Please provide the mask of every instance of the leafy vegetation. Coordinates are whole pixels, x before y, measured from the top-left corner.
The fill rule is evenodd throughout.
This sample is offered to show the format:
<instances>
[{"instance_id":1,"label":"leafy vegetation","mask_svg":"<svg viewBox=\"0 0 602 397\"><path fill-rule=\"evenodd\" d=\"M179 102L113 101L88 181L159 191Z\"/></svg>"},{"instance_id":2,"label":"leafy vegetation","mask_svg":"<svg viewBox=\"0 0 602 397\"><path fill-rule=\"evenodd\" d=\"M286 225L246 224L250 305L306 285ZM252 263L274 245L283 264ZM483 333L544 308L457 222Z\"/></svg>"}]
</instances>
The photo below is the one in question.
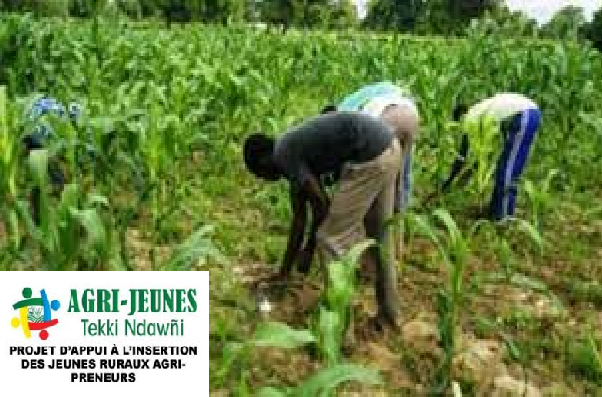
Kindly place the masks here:
<instances>
[{"instance_id":1,"label":"leafy vegetation","mask_svg":"<svg viewBox=\"0 0 602 397\"><path fill-rule=\"evenodd\" d=\"M4 270L39 269L202 269L211 271L211 385L215 393L283 395L349 390L371 395L405 390L410 394L456 384L454 360L466 350L468 337L501 340L508 349L501 354L512 376L533 380L542 389L557 378L568 395L595 395L600 385L600 265L602 158L602 59L592 47L581 43L510 39L494 35L484 26L474 25L465 39L358 33L325 33L290 30L285 35L234 24L227 27L190 24L172 30L153 20L138 25L120 18L77 21L5 15L0 18L0 200L0 266ZM267 292L272 310L259 316L252 285L280 261L290 214L285 184L262 185L243 169L240 145L246 134L261 129L275 135L366 83L387 79L405 85L414 95L424 119L416 154L414 205L404 219L406 248L400 281L405 321L432 321L437 341L424 352L417 343L421 336L389 335L359 346L351 358L342 354L343 331L351 320L361 325L370 311L369 288L353 279L351 263L332 267L327 288L317 287L317 299L308 304L317 273L281 292L276 286ZM518 91L540 103L544 119L520 188L517 219L502 225L475 223L471 215L475 207L487 201L491 187L490 167L485 166L476 176L429 207L422 201L446 175L457 151L459 132L450 119L456 101L471 103L500 91ZM57 134L47 149L24 153L21 138L33 127L24 115L28 105L43 93L65 102L79 101L85 110L76 124L49 115L44 118ZM56 191L47 176L48 163L59 160L69 179L63 191ZM496 151L493 137L486 133L476 152L482 164L491 165ZM32 187L40 190L40 221L34 223L30 201Z\"/></svg>"},{"instance_id":2,"label":"leafy vegetation","mask_svg":"<svg viewBox=\"0 0 602 397\"><path fill-rule=\"evenodd\" d=\"M0 11L17 12L30 12L37 16L91 18L101 16L106 18L125 17L131 20L163 20L170 27L180 23L193 21L226 25L244 23L255 24L259 26L280 28L284 31L292 27L348 30L360 27L367 30L400 32L426 35L469 36L474 25L483 25L489 31L508 37L536 37L566 40L590 41L600 50L600 10L591 22L586 20L584 8L573 5L567 5L556 12L551 20L542 25L522 11L510 10L505 0L323 0L0 0ZM360 8L367 14L361 16Z\"/></svg>"},{"instance_id":3,"label":"leafy vegetation","mask_svg":"<svg viewBox=\"0 0 602 397\"><path fill-rule=\"evenodd\" d=\"M583 29L587 38L591 41L595 48L597 48L602 54L602 9L600 9L594 14L592 22L586 25Z\"/></svg>"}]
</instances>

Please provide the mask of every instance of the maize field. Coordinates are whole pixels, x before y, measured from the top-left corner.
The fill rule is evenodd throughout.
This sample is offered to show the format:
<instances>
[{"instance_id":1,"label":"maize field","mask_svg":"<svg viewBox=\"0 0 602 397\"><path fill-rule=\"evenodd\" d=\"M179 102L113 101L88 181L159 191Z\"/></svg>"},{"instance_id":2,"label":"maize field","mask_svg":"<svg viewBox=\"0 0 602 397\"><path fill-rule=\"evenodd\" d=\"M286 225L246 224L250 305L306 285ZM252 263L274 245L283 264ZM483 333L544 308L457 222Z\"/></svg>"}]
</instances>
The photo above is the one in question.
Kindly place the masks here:
<instances>
[{"instance_id":1,"label":"maize field","mask_svg":"<svg viewBox=\"0 0 602 397\"><path fill-rule=\"evenodd\" d=\"M581 43L505 39L475 31L466 39L421 38L399 35L290 31L285 34L243 26L181 25L168 29L156 22L137 25L119 19L79 21L0 15L0 270L208 270L211 275L211 396L421 395L458 395L597 396L602 390L602 55ZM351 354L343 354L342 327L351 314L361 323L375 307L370 287L352 279L361 246L329 269L327 290L317 269L307 278L296 277L287 289L273 287L269 297L250 287L254 280L276 270L283 254L291 215L286 183L261 183L244 169L241 144L248 133L263 131L276 135L364 85L384 79L405 86L416 99L423 121L414 159L412 207L398 221L403 225L405 246L399 281L404 323L401 332L355 346ZM490 169L500 147L491 134L476 143L475 152L485 170L446 196L427 204L423 200L447 175L460 141L451 111L458 100L471 104L502 91L520 92L540 104L543 120L520 185L517 217L504 227L471 218L470 213L488 200L493 183ZM32 102L43 94L82 105L82 116L73 124L51 114L43 117L58 135L45 149L24 154L21 138L34 127L25 114ZM47 176L48 165L58 158L68 180L62 192L55 191ZM40 195L39 223L33 221L29 197L34 186Z\"/></svg>"}]
</instances>

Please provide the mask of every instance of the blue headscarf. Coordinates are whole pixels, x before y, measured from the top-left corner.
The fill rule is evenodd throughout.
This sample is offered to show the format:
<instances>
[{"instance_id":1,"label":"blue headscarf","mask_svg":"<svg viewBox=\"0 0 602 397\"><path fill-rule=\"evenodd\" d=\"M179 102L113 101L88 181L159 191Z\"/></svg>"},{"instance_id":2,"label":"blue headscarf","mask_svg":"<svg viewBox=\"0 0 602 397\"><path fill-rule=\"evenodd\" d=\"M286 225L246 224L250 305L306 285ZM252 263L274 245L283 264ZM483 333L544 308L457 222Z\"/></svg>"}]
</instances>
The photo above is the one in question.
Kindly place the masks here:
<instances>
[{"instance_id":1,"label":"blue headscarf","mask_svg":"<svg viewBox=\"0 0 602 397\"><path fill-rule=\"evenodd\" d=\"M62 118L67 118L72 121L76 121L80 116L82 112L82 107L80 104L73 102L66 107L56 99L51 97L43 97L36 100L28 110L26 116L30 121L35 122L44 115L53 113ZM51 126L47 124L40 123L35 125L32 133L26 135L25 142L28 150L38 149L45 147L47 140L55 134Z\"/></svg>"}]
</instances>

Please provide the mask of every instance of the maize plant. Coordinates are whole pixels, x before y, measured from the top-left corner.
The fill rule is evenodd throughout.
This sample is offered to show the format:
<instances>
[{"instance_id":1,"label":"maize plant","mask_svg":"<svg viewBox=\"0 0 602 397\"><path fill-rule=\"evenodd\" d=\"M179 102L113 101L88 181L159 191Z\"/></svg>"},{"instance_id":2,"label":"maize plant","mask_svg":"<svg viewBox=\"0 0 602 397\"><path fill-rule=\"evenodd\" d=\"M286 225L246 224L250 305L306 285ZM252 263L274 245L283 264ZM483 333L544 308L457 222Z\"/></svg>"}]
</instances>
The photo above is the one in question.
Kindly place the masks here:
<instances>
[{"instance_id":1,"label":"maize plant","mask_svg":"<svg viewBox=\"0 0 602 397\"><path fill-rule=\"evenodd\" d=\"M0 223L4 232L0 237L0 248L8 243L13 252L18 250L21 242L21 233L19 219L18 187L17 183L19 163L19 152L18 137L12 129L14 124L12 115L9 111L5 87L0 86L0 199L5 204L1 206L0 213Z\"/></svg>"},{"instance_id":2,"label":"maize plant","mask_svg":"<svg viewBox=\"0 0 602 397\"><path fill-rule=\"evenodd\" d=\"M466 122L466 132L471 138L471 145L469 157L474 157L474 161L477 166L474 174L471 179L475 195L480 198L479 205L482 209L485 205L484 201L489 198L489 190L492 185L493 178L497 164L496 157L497 148L501 147L501 141L498 128L494 120L485 118L477 122Z\"/></svg>"},{"instance_id":3,"label":"maize plant","mask_svg":"<svg viewBox=\"0 0 602 397\"><path fill-rule=\"evenodd\" d=\"M98 209L106 204L106 198L92 194L85 196L78 185L73 183L65 185L58 199L53 197L47 175L48 165L48 150L34 150L29 154L28 162L37 198L37 220L32 219L27 211L23 215L33 241L39 249L43 268L55 270L75 270L85 268L101 269L108 265L111 251L104 225Z\"/></svg>"},{"instance_id":4,"label":"maize plant","mask_svg":"<svg viewBox=\"0 0 602 397\"><path fill-rule=\"evenodd\" d=\"M347 337L353 339L353 318L352 301L356 288L356 274L361 256L365 250L374 245L374 241L368 241L354 246L346 255L326 266L327 279L324 296L312 324L312 329L317 339L318 350L328 365L333 365L339 363L341 359L343 346Z\"/></svg>"},{"instance_id":5,"label":"maize plant","mask_svg":"<svg viewBox=\"0 0 602 397\"><path fill-rule=\"evenodd\" d=\"M263 348L267 347L283 349L297 349L313 343L320 343L316 336L309 330L296 330L285 324L274 322L260 323L251 338L244 342L227 342L223 349L214 378L218 382L223 382L236 365L240 368L245 368L248 363L251 349ZM254 395L263 396L276 396L307 397L318 395L332 396L337 387L346 382L353 381L373 385L379 385L384 382L377 370L359 365L344 363L331 363L295 387L285 387L281 388L265 387L258 390ZM244 372L241 372L239 384L245 383Z\"/></svg>"},{"instance_id":6,"label":"maize plant","mask_svg":"<svg viewBox=\"0 0 602 397\"><path fill-rule=\"evenodd\" d=\"M536 184L529 180L526 180L524 184L524 189L530 205L531 222L537 230L541 230L542 226L542 219L548 214L553 213L554 209L554 198L551 191L554 178L559 174L558 170L552 169L541 183Z\"/></svg>"},{"instance_id":7,"label":"maize plant","mask_svg":"<svg viewBox=\"0 0 602 397\"><path fill-rule=\"evenodd\" d=\"M466 234L462 233L458 226L449 213L441 208L433 212L434 220L443 225L443 233L438 233L436 227L420 216L412 216L408 218L413 226L419 232L429 237L436 245L440 254L446 265L450 267L450 277L447 285L439 290L437 294L437 306L439 318L439 336L444 349L444 356L436 372L435 389L437 393L444 393L451 385L451 367L453 358L456 353L462 309L465 304L465 271L470 250L470 237L477 229L481 221L473 226L470 232Z\"/></svg>"}]
</instances>

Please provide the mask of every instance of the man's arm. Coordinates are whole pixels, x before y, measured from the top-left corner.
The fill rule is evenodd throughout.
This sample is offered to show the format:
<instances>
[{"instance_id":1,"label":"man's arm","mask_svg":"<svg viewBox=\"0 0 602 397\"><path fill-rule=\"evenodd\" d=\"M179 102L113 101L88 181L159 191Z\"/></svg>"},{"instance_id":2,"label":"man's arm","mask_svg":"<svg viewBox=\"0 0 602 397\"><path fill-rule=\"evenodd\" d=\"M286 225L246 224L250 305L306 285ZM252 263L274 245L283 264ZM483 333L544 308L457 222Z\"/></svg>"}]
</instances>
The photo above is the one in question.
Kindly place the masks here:
<instances>
[{"instance_id":1,"label":"man's arm","mask_svg":"<svg viewBox=\"0 0 602 397\"><path fill-rule=\"evenodd\" d=\"M293 264L299 255L305 229L307 215L306 214L306 205L307 197L302 189L291 186L290 198L293 214L293 219L290 231L286 250L280 271L280 275L285 277L289 275Z\"/></svg>"},{"instance_id":2,"label":"man's arm","mask_svg":"<svg viewBox=\"0 0 602 397\"><path fill-rule=\"evenodd\" d=\"M448 192L450 187L452 183L457 177L464 169L469 150L469 140L467 134L462 134L462 140L459 155L453 163L451 173L448 179L444 183L442 187L442 192Z\"/></svg>"},{"instance_id":3,"label":"man's arm","mask_svg":"<svg viewBox=\"0 0 602 397\"><path fill-rule=\"evenodd\" d=\"M312 222L310 227L309 236L305 248L302 250L298 259L298 267L301 272L306 273L309 271L316 246L317 240L316 235L319 227L326 217L328 213L329 205L329 199L322 185L316 177L311 174L307 179L304 185L304 191L307 199L310 203L312 211Z\"/></svg>"}]
</instances>

